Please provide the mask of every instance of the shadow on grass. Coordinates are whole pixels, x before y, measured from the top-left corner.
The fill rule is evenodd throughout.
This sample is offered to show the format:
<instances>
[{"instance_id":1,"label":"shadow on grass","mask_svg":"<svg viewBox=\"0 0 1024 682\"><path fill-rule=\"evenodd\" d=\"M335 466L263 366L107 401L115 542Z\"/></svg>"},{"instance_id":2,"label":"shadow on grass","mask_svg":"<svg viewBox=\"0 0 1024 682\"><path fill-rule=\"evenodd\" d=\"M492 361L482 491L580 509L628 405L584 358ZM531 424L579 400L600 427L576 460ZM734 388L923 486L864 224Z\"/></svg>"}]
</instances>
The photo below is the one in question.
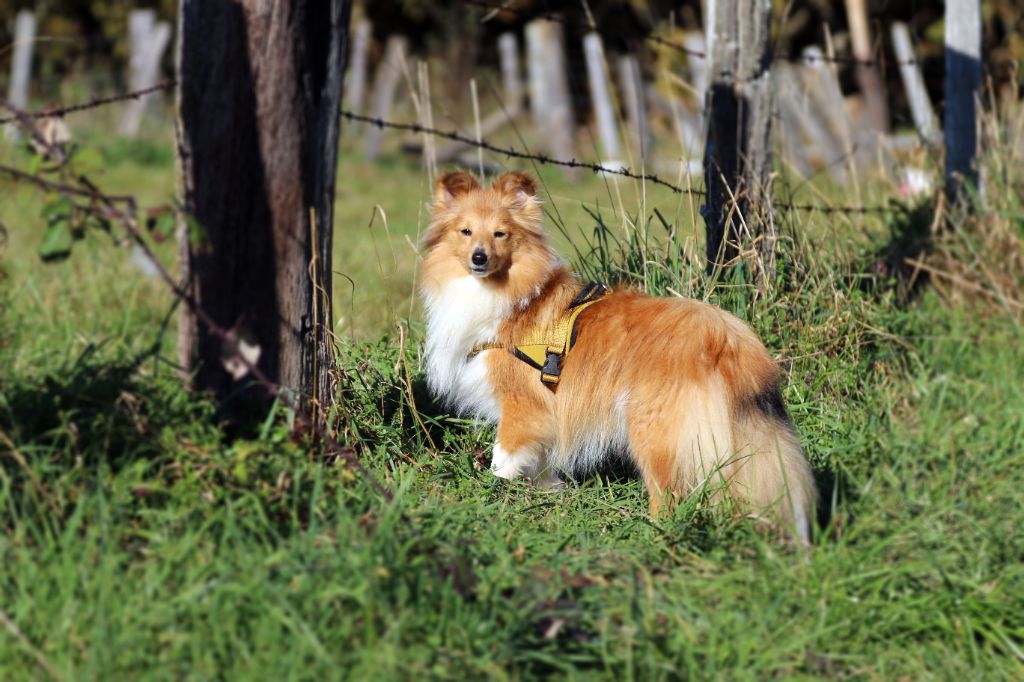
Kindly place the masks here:
<instances>
[{"instance_id":1,"label":"shadow on grass","mask_svg":"<svg viewBox=\"0 0 1024 682\"><path fill-rule=\"evenodd\" d=\"M17 447L26 459L45 457L50 466L103 464L116 471L139 459L149 459L162 454L157 434L163 429L196 423L197 417L213 417L213 406L195 399L178 387L172 391L170 384L140 375L140 369L146 362L155 360L155 349L117 360L102 356L100 346L91 344L82 354L62 368L37 377L8 377L4 379L0 410L0 428L6 436L1 444L6 448Z\"/></svg>"},{"instance_id":2,"label":"shadow on grass","mask_svg":"<svg viewBox=\"0 0 1024 682\"><path fill-rule=\"evenodd\" d=\"M916 206L897 205L897 209L887 215L888 240L870 253L867 262L862 265L862 272L871 272L872 278L862 281L867 283L866 289L875 293L880 293L895 289L898 302L905 304L915 301L923 292L929 281L928 273L915 265L931 253L934 245L933 228L936 208L926 201Z\"/></svg>"},{"instance_id":3,"label":"shadow on grass","mask_svg":"<svg viewBox=\"0 0 1024 682\"><path fill-rule=\"evenodd\" d=\"M816 521L819 534L817 539L818 543L837 538L853 520L851 511L859 497L856 486L851 482L847 474L840 470L822 468L813 471L819 494L818 505L816 511Z\"/></svg>"}]
</instances>

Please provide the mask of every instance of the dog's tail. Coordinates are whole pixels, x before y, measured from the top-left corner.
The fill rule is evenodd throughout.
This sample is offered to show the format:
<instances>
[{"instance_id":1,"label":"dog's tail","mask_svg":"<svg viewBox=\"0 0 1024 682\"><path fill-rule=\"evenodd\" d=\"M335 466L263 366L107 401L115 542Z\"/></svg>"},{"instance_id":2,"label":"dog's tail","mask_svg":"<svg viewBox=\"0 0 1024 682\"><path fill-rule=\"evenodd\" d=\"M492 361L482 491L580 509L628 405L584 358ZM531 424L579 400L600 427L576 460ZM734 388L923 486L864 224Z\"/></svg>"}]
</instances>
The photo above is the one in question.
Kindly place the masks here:
<instances>
[{"instance_id":1,"label":"dog's tail","mask_svg":"<svg viewBox=\"0 0 1024 682\"><path fill-rule=\"evenodd\" d=\"M720 464L733 496L749 502L753 514L764 514L783 524L805 544L809 542L817 494L811 470L799 444L780 390L778 368L756 335L739 320L723 313L723 322L726 329L720 344L717 367L726 389L731 429L730 458Z\"/></svg>"}]
</instances>

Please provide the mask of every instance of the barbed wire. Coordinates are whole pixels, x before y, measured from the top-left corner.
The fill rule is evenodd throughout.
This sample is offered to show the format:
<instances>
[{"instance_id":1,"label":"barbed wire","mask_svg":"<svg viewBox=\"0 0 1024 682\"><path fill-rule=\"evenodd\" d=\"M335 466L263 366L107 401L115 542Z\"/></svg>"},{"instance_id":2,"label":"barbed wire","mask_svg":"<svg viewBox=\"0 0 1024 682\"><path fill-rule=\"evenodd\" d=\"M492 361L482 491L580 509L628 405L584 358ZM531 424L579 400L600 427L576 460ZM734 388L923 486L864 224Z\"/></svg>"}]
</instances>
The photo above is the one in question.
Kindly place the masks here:
<instances>
[{"instance_id":1,"label":"barbed wire","mask_svg":"<svg viewBox=\"0 0 1024 682\"><path fill-rule=\"evenodd\" d=\"M585 28L587 30L597 30L592 21L583 22L572 20L560 13L546 10L530 10L511 7L506 4L495 4L486 0L457 0L464 4L490 10L495 13L503 11L531 18L541 18L568 26ZM802 55L778 55L773 57L772 62L779 61L802 63L807 62L830 63L868 67L886 65L898 66L919 64L919 60L913 58L904 60L862 59L852 57L821 55ZM668 39L653 34L644 36L645 41L665 46L692 57L705 59L709 56L706 51L690 48Z\"/></svg>"},{"instance_id":2,"label":"barbed wire","mask_svg":"<svg viewBox=\"0 0 1024 682\"><path fill-rule=\"evenodd\" d=\"M554 158L543 154L535 154L497 145L452 131L446 131L432 128L416 123L395 122L342 110L341 115L348 120L364 123L378 127L434 136L480 148L490 152L508 157L534 161L546 165L586 169L594 172L620 176L645 182L650 182L664 187L677 194L684 194L702 197L708 196L706 190L678 186L652 173L636 173L625 167L614 168L574 159L567 160ZM887 206L835 206L788 203L773 201L773 207L791 210L828 213L890 213L893 209Z\"/></svg>"},{"instance_id":3,"label":"barbed wire","mask_svg":"<svg viewBox=\"0 0 1024 682\"><path fill-rule=\"evenodd\" d=\"M80 104L57 108L46 108L42 110L33 112L24 112L24 116L35 120L56 117L62 117L68 114L97 108L106 105L135 99L173 87L178 83L175 79L166 79L150 87L118 95L97 98ZM19 117L12 115L5 117L0 117L0 125L16 122Z\"/></svg>"},{"instance_id":4,"label":"barbed wire","mask_svg":"<svg viewBox=\"0 0 1024 682\"><path fill-rule=\"evenodd\" d=\"M535 154L497 145L452 131L445 131L424 126L417 123L395 122L342 110L341 115L348 120L365 123L384 129L393 129L439 137L475 147L510 158L536 161L541 164L572 168L586 169L598 173L610 174L643 181L648 181L666 188L676 193L687 193L706 197L706 191L680 187L660 178L654 174L637 174L625 167L613 168L594 163L572 159L567 160L550 157L544 154Z\"/></svg>"},{"instance_id":5,"label":"barbed wire","mask_svg":"<svg viewBox=\"0 0 1024 682\"><path fill-rule=\"evenodd\" d=\"M659 185L677 194L706 197L707 191L700 189L680 186L670 182L653 173L637 173L623 166L617 168L575 159L562 159L501 146L454 131L447 131L425 126L419 123L391 121L342 109L339 114L347 120L364 123L383 129L390 129L442 138L510 158L534 161L543 165L590 170L595 173L607 174ZM18 115L0 119L0 124L15 122L21 118L30 120L64 116L134 99L156 91L173 87L178 83L175 79L167 79L152 87L112 96L107 96L70 106L33 112L22 112ZM809 212L857 214L889 213L894 210L888 206L834 206L773 201L774 208ZM4 171L7 175L12 176L10 172Z\"/></svg>"}]
</instances>

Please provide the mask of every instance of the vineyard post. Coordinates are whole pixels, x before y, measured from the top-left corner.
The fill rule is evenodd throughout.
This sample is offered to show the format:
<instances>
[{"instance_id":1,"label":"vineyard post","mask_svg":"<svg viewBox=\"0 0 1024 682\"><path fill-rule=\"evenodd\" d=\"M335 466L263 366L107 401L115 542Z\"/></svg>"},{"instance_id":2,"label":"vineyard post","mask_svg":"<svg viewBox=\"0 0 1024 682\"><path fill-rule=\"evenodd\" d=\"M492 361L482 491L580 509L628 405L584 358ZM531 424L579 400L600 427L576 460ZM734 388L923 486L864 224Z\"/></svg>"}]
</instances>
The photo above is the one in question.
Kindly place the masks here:
<instances>
[{"instance_id":1,"label":"vineyard post","mask_svg":"<svg viewBox=\"0 0 1024 682\"><path fill-rule=\"evenodd\" d=\"M583 44L590 94L604 158L610 160L619 160L621 156L614 104L612 99L606 67L606 63L601 36L593 30L584 37Z\"/></svg>"},{"instance_id":2,"label":"vineyard post","mask_svg":"<svg viewBox=\"0 0 1024 682\"><path fill-rule=\"evenodd\" d=\"M548 151L558 158L569 159L574 157L574 119L568 82L567 63L563 41L561 24L544 19L537 19L526 25L527 61L528 69L530 104L536 130L545 140Z\"/></svg>"},{"instance_id":3,"label":"vineyard post","mask_svg":"<svg viewBox=\"0 0 1024 682\"><path fill-rule=\"evenodd\" d=\"M518 112L522 109L523 89L517 36L511 32L505 32L499 37L498 44L503 87L504 105L507 110Z\"/></svg>"},{"instance_id":4,"label":"vineyard post","mask_svg":"<svg viewBox=\"0 0 1024 682\"><path fill-rule=\"evenodd\" d=\"M618 65L620 89L625 107L628 136L632 153L638 164L651 153L651 141L642 76L637 58L631 54L619 56Z\"/></svg>"},{"instance_id":5,"label":"vineyard post","mask_svg":"<svg viewBox=\"0 0 1024 682\"><path fill-rule=\"evenodd\" d=\"M158 82L160 73L160 63L171 37L171 25L165 21L157 22L155 9L132 10L129 16L129 39L130 55L128 80L129 88L134 91L150 88ZM119 127L119 134L132 137L138 134L144 115L158 95L154 93L128 101L125 105Z\"/></svg>"},{"instance_id":6,"label":"vineyard post","mask_svg":"<svg viewBox=\"0 0 1024 682\"><path fill-rule=\"evenodd\" d=\"M894 22L891 28L893 46L899 65L900 72L915 125L923 140L930 144L934 144L938 141L937 126L934 112L920 67L916 60L908 26L901 22Z\"/></svg>"},{"instance_id":7,"label":"vineyard post","mask_svg":"<svg viewBox=\"0 0 1024 682\"><path fill-rule=\"evenodd\" d=\"M376 70L370 104L370 115L376 118L386 119L390 117L397 89L401 81L408 47L408 42L404 36L392 35L387 40L384 56ZM364 144L364 157L368 160L374 160L379 156L383 133L382 129L374 127L367 128Z\"/></svg>"},{"instance_id":8,"label":"vineyard post","mask_svg":"<svg viewBox=\"0 0 1024 682\"><path fill-rule=\"evenodd\" d=\"M372 31L372 24L365 18L357 21L352 31L352 41L348 69L348 77L343 101L347 109L356 113L362 113L365 92L367 65L367 58ZM352 125L350 133L359 127Z\"/></svg>"},{"instance_id":9,"label":"vineyard post","mask_svg":"<svg viewBox=\"0 0 1024 682\"><path fill-rule=\"evenodd\" d=\"M980 191L978 169L976 164L977 144L977 110L981 84L981 21L980 0L947 0L945 10L945 105L944 126L946 153L945 166L945 181L947 198L952 202L965 203L970 191Z\"/></svg>"},{"instance_id":10,"label":"vineyard post","mask_svg":"<svg viewBox=\"0 0 1024 682\"><path fill-rule=\"evenodd\" d=\"M180 228L181 269L191 297L218 325L234 331L260 350L257 366L270 379L298 395L300 404L326 408L331 402L331 298L333 210L341 98L351 1L335 0L322 4L301 0L287 0L270 5L254 0L233 3L181 0L178 57L178 147L184 208L189 218ZM238 388L235 379L220 365L223 341L199 322L190 306L181 315L179 351L183 367L197 389L210 390L223 399Z\"/></svg>"},{"instance_id":11,"label":"vineyard post","mask_svg":"<svg viewBox=\"0 0 1024 682\"><path fill-rule=\"evenodd\" d=\"M889 128L889 114L884 81L873 57L866 0L846 0L845 4L853 52L857 62L854 69L857 82L864 98L867 117L874 129L881 132L887 132Z\"/></svg>"},{"instance_id":12,"label":"vineyard post","mask_svg":"<svg viewBox=\"0 0 1024 682\"><path fill-rule=\"evenodd\" d=\"M26 108L28 103L29 85L36 29L36 19L34 14L26 9L17 13L15 28L15 41L11 69L11 75L7 99L14 106L21 109ZM18 134L16 126L8 126L7 131L8 138L16 138Z\"/></svg>"},{"instance_id":13,"label":"vineyard post","mask_svg":"<svg viewBox=\"0 0 1024 682\"><path fill-rule=\"evenodd\" d=\"M739 244L755 234L743 234L747 229L762 237L761 246L765 267L771 267L775 236L771 207L771 154L770 135L772 110L770 72L771 61L769 37L771 0L716 0L710 19L708 42L710 46L710 82L706 97L709 120L704 159L704 173L708 196L702 211L706 224L708 269L713 270L733 260L739 253Z\"/></svg>"}]
</instances>

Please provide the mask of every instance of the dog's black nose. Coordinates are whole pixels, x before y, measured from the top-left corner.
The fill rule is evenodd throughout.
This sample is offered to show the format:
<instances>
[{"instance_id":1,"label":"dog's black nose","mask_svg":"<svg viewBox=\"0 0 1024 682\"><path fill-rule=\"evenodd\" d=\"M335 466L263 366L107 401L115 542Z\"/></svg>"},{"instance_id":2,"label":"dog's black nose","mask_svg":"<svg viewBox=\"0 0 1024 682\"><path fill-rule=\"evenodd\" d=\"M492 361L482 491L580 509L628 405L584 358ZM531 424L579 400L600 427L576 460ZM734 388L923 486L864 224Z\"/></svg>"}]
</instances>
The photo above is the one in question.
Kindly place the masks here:
<instances>
[{"instance_id":1,"label":"dog's black nose","mask_svg":"<svg viewBox=\"0 0 1024 682\"><path fill-rule=\"evenodd\" d=\"M471 259L473 264L478 266L482 266L486 264L488 259L486 253L482 249L478 249L473 252Z\"/></svg>"}]
</instances>

